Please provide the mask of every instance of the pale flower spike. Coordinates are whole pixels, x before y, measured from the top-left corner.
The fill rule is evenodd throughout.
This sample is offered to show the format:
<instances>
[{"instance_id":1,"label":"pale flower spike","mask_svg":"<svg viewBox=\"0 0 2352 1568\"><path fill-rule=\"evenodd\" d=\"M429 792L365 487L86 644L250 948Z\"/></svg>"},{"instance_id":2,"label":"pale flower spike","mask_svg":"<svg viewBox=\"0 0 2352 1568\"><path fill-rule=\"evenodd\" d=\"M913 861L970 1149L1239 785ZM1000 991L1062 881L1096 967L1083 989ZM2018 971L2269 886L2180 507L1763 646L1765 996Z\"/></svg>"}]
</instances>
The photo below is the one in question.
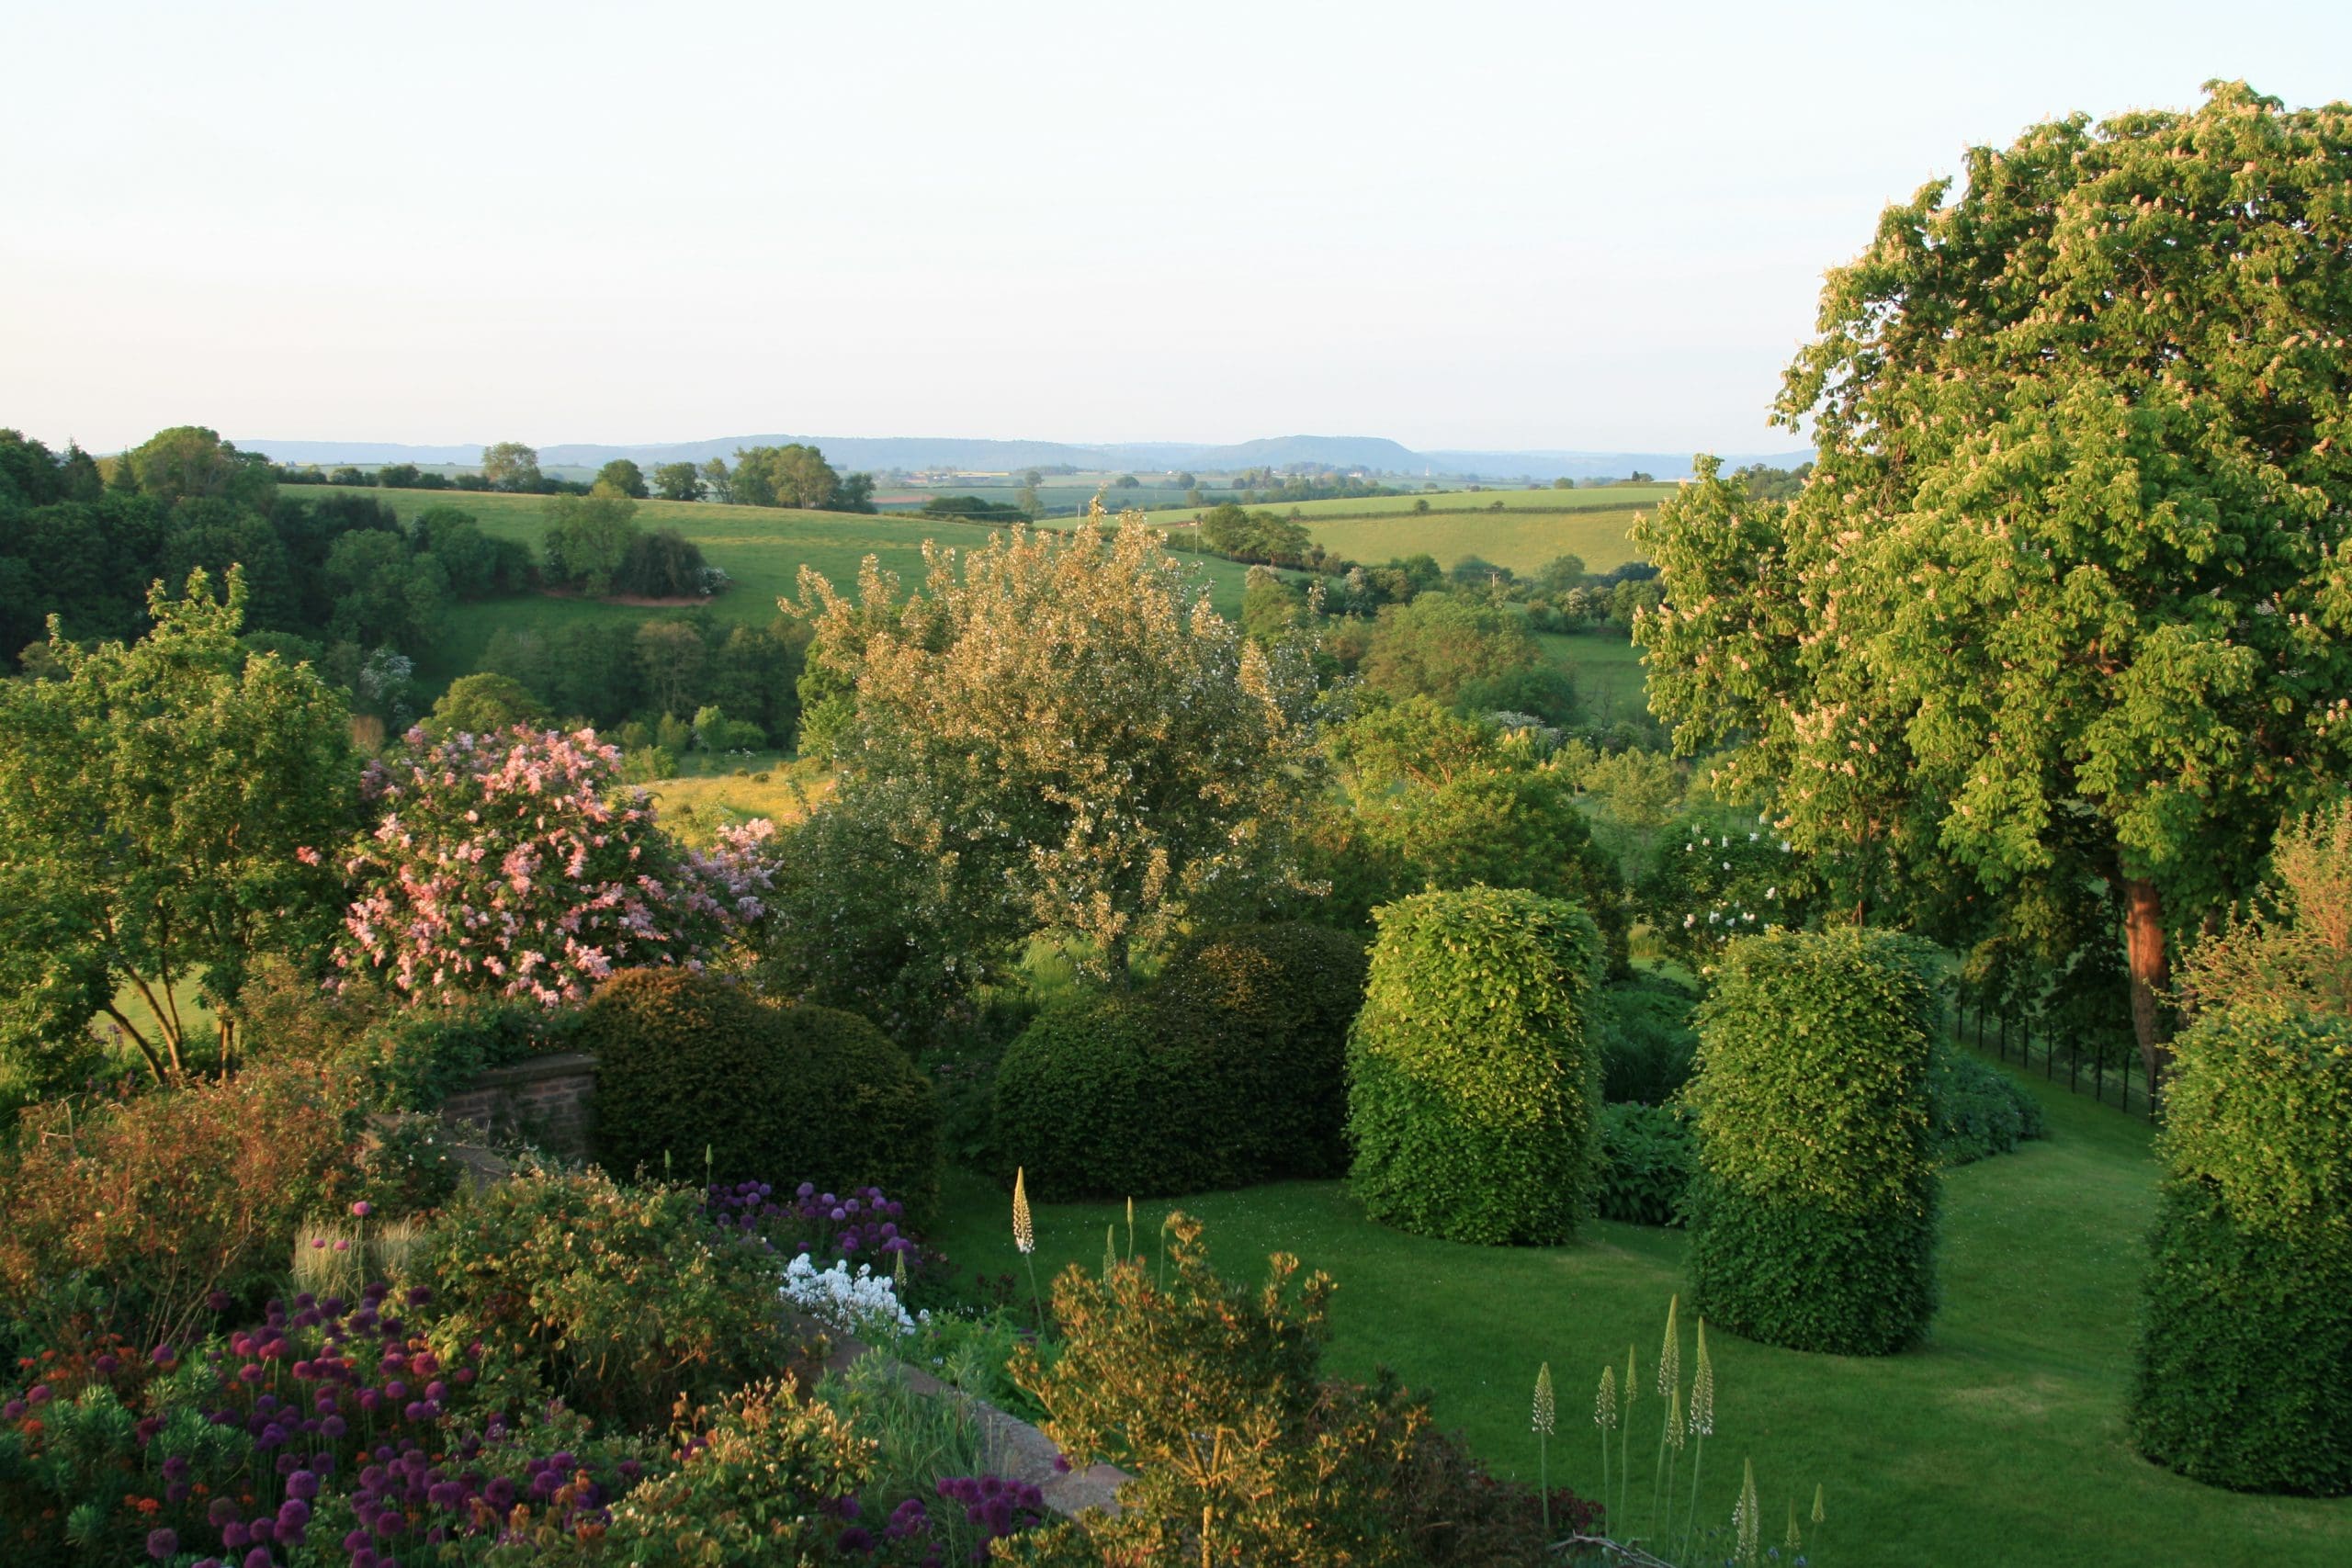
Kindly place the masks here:
<instances>
[{"instance_id":1,"label":"pale flower spike","mask_svg":"<svg viewBox=\"0 0 2352 1568\"><path fill-rule=\"evenodd\" d=\"M1017 1249L1023 1254L1034 1253L1035 1241L1030 1208L1025 1190L1025 1167L1016 1169L1016 1179L1012 1196L1012 1230Z\"/></svg>"},{"instance_id":2,"label":"pale flower spike","mask_svg":"<svg viewBox=\"0 0 2352 1568\"><path fill-rule=\"evenodd\" d=\"M1548 1435L1554 1432L1555 1415L1554 1392L1548 1361L1540 1366L1533 1396L1532 1428L1536 1433Z\"/></svg>"}]
</instances>

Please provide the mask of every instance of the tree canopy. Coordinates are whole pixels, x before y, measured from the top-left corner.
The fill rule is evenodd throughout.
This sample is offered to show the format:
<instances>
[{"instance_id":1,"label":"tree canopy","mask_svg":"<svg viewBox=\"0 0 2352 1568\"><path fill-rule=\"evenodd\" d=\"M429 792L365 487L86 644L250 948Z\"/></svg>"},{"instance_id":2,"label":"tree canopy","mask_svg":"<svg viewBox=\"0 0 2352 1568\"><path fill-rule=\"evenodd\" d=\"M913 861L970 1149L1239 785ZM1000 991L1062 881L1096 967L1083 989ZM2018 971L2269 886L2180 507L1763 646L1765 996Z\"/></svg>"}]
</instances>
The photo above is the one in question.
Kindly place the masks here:
<instances>
[{"instance_id":1,"label":"tree canopy","mask_svg":"<svg viewBox=\"0 0 2352 1568\"><path fill-rule=\"evenodd\" d=\"M222 601L200 571L175 600L157 585L148 599L153 628L138 641L84 648L54 636L48 650L57 678L0 682L0 1056L57 1059L96 1015L109 1016L160 1077L187 1069L201 1025L185 1006L187 981L217 1010L234 1002L254 957L267 951L316 953L332 930L337 891L332 854L351 828L356 784L345 705L310 667L252 652L239 642L246 588L232 571Z\"/></svg>"},{"instance_id":2,"label":"tree canopy","mask_svg":"<svg viewBox=\"0 0 2352 1568\"><path fill-rule=\"evenodd\" d=\"M834 752L843 765L838 808L855 811L865 797L887 802L890 836L971 868L987 906L967 911L970 926L1000 943L1032 932L1069 946L1084 973L1124 985L1129 952L1163 946L1182 921L1286 881L1296 870L1291 838L1300 809L1322 774L1309 717L1316 682L1301 653L1251 644L1208 605L1204 589L1134 513L1112 525L1098 509L1066 536L1018 528L966 555L927 544L927 581L906 600L869 557L854 601L804 568L801 611L817 627L809 663L854 691Z\"/></svg>"},{"instance_id":3,"label":"tree canopy","mask_svg":"<svg viewBox=\"0 0 2352 1568\"><path fill-rule=\"evenodd\" d=\"M1800 847L1849 854L1865 905L1872 880L1936 856L2005 896L2104 877L2125 909L2136 1030L2153 1063L2161 1051L2167 941L2245 894L2280 819L2315 799L2352 758L2352 397L2351 118L2341 106L2293 112L2238 84L2215 84L2198 109L2044 123L2006 149L1972 149L1962 193L1939 179L1885 212L1868 251L1827 278L1816 338L1790 367L1775 416L1792 428L1810 421L1819 457L1792 501L1759 496L1702 459L1697 479L1635 527L1634 541L1663 570L1667 602L1639 621L1655 703L1684 750L1737 742L1729 777L1769 800Z\"/></svg>"}]
</instances>

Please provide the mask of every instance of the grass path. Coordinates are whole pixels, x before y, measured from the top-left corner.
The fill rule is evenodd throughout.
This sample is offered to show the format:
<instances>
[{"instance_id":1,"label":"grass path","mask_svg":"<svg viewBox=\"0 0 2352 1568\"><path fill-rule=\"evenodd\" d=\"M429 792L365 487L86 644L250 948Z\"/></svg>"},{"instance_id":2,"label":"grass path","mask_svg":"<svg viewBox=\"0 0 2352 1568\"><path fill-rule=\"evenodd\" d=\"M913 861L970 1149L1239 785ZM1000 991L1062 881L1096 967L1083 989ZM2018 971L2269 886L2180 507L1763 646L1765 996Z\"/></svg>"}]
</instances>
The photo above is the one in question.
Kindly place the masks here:
<instances>
[{"instance_id":1,"label":"grass path","mask_svg":"<svg viewBox=\"0 0 2352 1568\"><path fill-rule=\"evenodd\" d=\"M1770 1541L1779 1540L1789 1500L1804 1513L1817 1481L1826 1487L1830 1525L1806 1554L1819 1567L2024 1563L2111 1568L2335 1565L2352 1561L2352 1503L2246 1497L2199 1486L2141 1461L2127 1448L2122 1418L2144 1236L2156 1179L2145 1123L2028 1077L2050 1115L2050 1139L1951 1173L1946 1184L1942 1308L1927 1348L1886 1360L1805 1356L1711 1333L1718 1376L1718 1434L1708 1449L1702 1520L1728 1525L1743 1456L1755 1460ZM1528 1403L1537 1362L1549 1359L1561 1391L1552 1474L1593 1495L1600 1481L1589 1410L1600 1370L1636 1346L1643 1382L1634 1417L1636 1531L1642 1530L1659 1403L1650 1386L1668 1298L1681 1287L1681 1234L1602 1223L1575 1247L1494 1250L1408 1237L1370 1224L1336 1183L1292 1183L1182 1201L1205 1222L1212 1253L1227 1273L1254 1276L1268 1251L1287 1250L1338 1279L1330 1365L1355 1376L1389 1364L1499 1470L1532 1478ZM959 1263L989 1272L1016 1269L1001 1191L962 1173L951 1179L940 1242ZM1096 1268L1116 1204L1039 1206L1040 1274L1076 1261ZM1170 1203L1138 1204L1139 1226L1154 1229Z\"/></svg>"}]
</instances>

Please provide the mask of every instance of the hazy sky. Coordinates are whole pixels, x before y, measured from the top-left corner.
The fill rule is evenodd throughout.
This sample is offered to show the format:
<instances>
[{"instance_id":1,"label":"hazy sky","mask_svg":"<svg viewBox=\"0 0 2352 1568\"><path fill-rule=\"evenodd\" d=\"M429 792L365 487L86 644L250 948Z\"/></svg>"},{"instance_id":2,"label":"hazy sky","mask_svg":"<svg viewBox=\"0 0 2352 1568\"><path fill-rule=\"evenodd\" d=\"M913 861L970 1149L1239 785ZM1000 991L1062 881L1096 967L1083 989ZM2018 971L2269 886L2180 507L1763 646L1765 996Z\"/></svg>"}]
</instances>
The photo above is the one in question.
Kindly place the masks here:
<instances>
[{"instance_id":1,"label":"hazy sky","mask_svg":"<svg viewBox=\"0 0 2352 1568\"><path fill-rule=\"evenodd\" d=\"M205 5L7 0L0 8L0 424L108 450L171 423L206 423L231 435L415 441L660 441L759 432L1220 441L1288 433L1384 434L1417 446L1763 450L1790 445L1762 421L1781 367L1809 329L1821 271L1860 250L1882 206L2040 118L2193 103L2205 78L2239 76L2296 106L2352 96L2352 4L2313 3L1626 4L896 4Z\"/></svg>"}]
</instances>

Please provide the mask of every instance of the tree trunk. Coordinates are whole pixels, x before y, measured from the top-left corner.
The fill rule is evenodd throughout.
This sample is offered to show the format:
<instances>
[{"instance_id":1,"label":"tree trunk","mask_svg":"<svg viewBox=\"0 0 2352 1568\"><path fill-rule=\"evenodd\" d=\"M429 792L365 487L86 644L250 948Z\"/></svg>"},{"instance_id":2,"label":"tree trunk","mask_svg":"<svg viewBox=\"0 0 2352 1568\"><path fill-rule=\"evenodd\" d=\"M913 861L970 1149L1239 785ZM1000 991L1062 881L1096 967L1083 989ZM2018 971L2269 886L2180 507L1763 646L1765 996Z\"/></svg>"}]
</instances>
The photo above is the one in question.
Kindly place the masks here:
<instances>
[{"instance_id":1,"label":"tree trunk","mask_svg":"<svg viewBox=\"0 0 2352 1568\"><path fill-rule=\"evenodd\" d=\"M2166 935L2161 896L2153 882L2127 877L2122 882L2130 998L2136 1040L2151 1086L2168 1057L2171 1023L2166 999L2169 989L2169 969Z\"/></svg>"}]
</instances>

